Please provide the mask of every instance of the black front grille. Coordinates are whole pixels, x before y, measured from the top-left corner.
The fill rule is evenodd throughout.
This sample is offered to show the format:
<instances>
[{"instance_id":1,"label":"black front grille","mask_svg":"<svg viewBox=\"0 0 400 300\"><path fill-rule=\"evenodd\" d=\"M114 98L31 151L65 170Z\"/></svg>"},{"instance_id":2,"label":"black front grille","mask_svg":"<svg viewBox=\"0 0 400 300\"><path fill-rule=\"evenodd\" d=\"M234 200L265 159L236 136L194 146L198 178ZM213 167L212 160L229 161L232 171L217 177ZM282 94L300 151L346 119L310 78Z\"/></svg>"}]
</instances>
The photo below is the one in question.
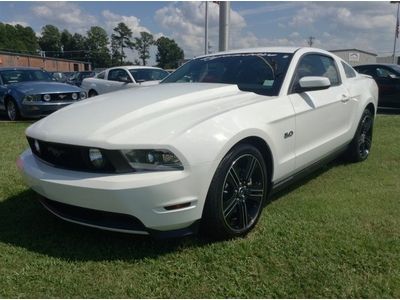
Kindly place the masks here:
<instances>
[{"instance_id":1,"label":"black front grille","mask_svg":"<svg viewBox=\"0 0 400 300\"><path fill-rule=\"evenodd\" d=\"M109 212L91 209L80 207L58 202L45 198L41 198L41 202L47 209L61 217L66 219L83 223L91 225L99 226L112 229L116 229L134 231L146 231L146 228L140 220L133 216L125 214Z\"/></svg>"},{"instance_id":2,"label":"black front grille","mask_svg":"<svg viewBox=\"0 0 400 300\"><path fill-rule=\"evenodd\" d=\"M119 151L99 149L103 156L105 162L101 168L97 168L90 162L89 155L89 147L79 146L48 142L32 139L34 138L27 137L32 152L43 161L56 167L78 171L82 171L106 173L123 173L132 172L133 170L122 156ZM38 143L39 147L39 152L35 144Z\"/></svg>"},{"instance_id":3,"label":"black front grille","mask_svg":"<svg viewBox=\"0 0 400 300\"><path fill-rule=\"evenodd\" d=\"M53 102L67 102L79 100L77 99L73 100L72 95L74 93L57 93L53 94L49 94L51 98L50 101ZM79 93L75 93L78 97L79 99Z\"/></svg>"}]
</instances>

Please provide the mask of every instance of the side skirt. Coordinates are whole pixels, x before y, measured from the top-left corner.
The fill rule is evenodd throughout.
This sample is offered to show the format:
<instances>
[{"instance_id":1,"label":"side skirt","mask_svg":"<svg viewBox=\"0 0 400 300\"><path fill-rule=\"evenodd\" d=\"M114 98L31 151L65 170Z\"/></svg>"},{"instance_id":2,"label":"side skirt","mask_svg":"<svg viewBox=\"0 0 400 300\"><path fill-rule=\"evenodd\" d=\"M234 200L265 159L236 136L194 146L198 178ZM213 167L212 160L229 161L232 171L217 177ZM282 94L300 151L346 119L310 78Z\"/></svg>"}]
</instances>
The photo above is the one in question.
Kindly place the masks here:
<instances>
[{"instance_id":1,"label":"side skirt","mask_svg":"<svg viewBox=\"0 0 400 300\"><path fill-rule=\"evenodd\" d=\"M277 182L273 182L271 191L270 196L277 193L281 191L290 185L299 180L314 172L333 160L346 151L348 146L350 142L332 151L321 159L315 162L303 169L294 174L287 177Z\"/></svg>"}]
</instances>

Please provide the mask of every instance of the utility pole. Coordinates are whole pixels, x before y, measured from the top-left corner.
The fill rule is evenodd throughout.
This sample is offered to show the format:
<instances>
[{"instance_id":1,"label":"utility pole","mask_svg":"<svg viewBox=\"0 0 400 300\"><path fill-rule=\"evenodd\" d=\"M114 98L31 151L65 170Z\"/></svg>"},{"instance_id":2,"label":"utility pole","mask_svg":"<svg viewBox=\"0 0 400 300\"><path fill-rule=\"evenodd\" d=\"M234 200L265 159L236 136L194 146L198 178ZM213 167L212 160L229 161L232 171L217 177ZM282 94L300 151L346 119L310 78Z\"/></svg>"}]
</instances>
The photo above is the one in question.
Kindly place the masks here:
<instances>
[{"instance_id":1,"label":"utility pole","mask_svg":"<svg viewBox=\"0 0 400 300\"><path fill-rule=\"evenodd\" d=\"M315 37L311 36L310 36L307 41L307 44L310 46L308 47L312 47L314 43Z\"/></svg>"},{"instance_id":2,"label":"utility pole","mask_svg":"<svg viewBox=\"0 0 400 300\"><path fill-rule=\"evenodd\" d=\"M396 45L398 36L399 36L399 11L400 1L392 1L389 3L392 3L397 4L397 8L396 23L395 33L394 40L393 56L393 60L392 61L394 65L396 63L395 60Z\"/></svg>"},{"instance_id":3,"label":"utility pole","mask_svg":"<svg viewBox=\"0 0 400 300\"><path fill-rule=\"evenodd\" d=\"M228 1L220 1L219 4L219 51L224 51L228 50L229 33L230 13L230 2Z\"/></svg>"},{"instance_id":4,"label":"utility pole","mask_svg":"<svg viewBox=\"0 0 400 300\"><path fill-rule=\"evenodd\" d=\"M205 1L205 37L204 50L205 54L208 54L208 1Z\"/></svg>"}]
</instances>

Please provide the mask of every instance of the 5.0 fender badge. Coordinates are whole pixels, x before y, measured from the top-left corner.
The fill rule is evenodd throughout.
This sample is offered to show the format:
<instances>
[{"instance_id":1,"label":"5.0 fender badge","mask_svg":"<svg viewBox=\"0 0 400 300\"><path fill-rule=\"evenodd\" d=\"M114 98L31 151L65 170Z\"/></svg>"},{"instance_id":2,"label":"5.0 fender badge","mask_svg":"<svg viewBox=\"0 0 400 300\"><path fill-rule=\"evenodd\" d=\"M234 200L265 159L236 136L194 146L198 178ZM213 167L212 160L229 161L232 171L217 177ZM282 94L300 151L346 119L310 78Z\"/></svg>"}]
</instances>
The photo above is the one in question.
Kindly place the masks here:
<instances>
[{"instance_id":1,"label":"5.0 fender badge","mask_svg":"<svg viewBox=\"0 0 400 300\"><path fill-rule=\"evenodd\" d=\"M293 136L294 132L292 131L288 131L290 132L285 132L284 135L284 139L288 138Z\"/></svg>"}]
</instances>

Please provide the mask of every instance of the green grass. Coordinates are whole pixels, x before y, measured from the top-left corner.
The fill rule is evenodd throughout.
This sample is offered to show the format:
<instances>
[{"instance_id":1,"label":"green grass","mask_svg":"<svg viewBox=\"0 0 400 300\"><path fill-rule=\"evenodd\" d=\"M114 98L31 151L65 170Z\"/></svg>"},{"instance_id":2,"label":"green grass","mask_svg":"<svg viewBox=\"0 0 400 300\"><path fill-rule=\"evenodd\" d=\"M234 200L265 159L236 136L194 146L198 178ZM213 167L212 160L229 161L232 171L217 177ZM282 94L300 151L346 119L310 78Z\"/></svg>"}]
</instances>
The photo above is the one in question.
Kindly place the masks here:
<instances>
[{"instance_id":1,"label":"green grass","mask_svg":"<svg viewBox=\"0 0 400 300\"><path fill-rule=\"evenodd\" d=\"M372 153L366 162L355 164L332 163L290 189L280 193L264 211L257 227L244 239L211 243L198 237L160 241L142 237L94 230L58 220L41 207L34 192L25 186L15 166L16 157L28 146L23 136L27 123L0 123L0 297L28 297L139 298L143 297L188 298L225 298L313 297L400 298L400 116L379 116L376 120Z\"/></svg>"}]
</instances>

